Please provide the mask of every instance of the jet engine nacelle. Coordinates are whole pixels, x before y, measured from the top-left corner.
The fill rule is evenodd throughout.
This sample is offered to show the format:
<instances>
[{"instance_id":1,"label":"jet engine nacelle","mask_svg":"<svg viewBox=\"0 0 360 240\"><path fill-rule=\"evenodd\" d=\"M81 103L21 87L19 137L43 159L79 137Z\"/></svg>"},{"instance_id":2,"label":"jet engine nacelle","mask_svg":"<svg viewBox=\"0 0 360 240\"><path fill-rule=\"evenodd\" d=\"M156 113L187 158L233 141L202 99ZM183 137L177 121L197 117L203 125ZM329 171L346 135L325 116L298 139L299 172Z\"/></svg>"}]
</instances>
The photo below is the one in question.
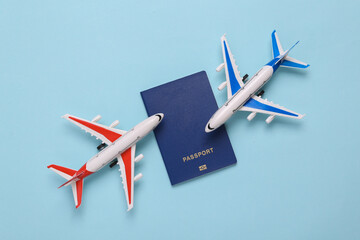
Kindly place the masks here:
<instances>
[{"instance_id":1,"label":"jet engine nacelle","mask_svg":"<svg viewBox=\"0 0 360 240\"><path fill-rule=\"evenodd\" d=\"M143 159L144 155L143 154L139 154L141 155L136 156L134 161L137 163L138 162L142 159Z\"/></svg>"},{"instance_id":2,"label":"jet engine nacelle","mask_svg":"<svg viewBox=\"0 0 360 240\"><path fill-rule=\"evenodd\" d=\"M218 90L223 90L225 87L227 83L225 80L223 83L222 83L218 86Z\"/></svg>"},{"instance_id":3,"label":"jet engine nacelle","mask_svg":"<svg viewBox=\"0 0 360 240\"><path fill-rule=\"evenodd\" d=\"M109 127L112 128L116 127L120 122L117 120L116 120L112 123L111 123Z\"/></svg>"},{"instance_id":4,"label":"jet engine nacelle","mask_svg":"<svg viewBox=\"0 0 360 240\"><path fill-rule=\"evenodd\" d=\"M223 63L219 65L216 69L217 72L219 72L224 68L225 64L226 63Z\"/></svg>"},{"instance_id":5,"label":"jet engine nacelle","mask_svg":"<svg viewBox=\"0 0 360 240\"><path fill-rule=\"evenodd\" d=\"M247 74L245 74L242 79L244 83L246 81L249 75ZM240 72L239 73L240 75Z\"/></svg>"},{"instance_id":6,"label":"jet engine nacelle","mask_svg":"<svg viewBox=\"0 0 360 240\"><path fill-rule=\"evenodd\" d=\"M134 182L138 181L139 180L143 177L142 173L137 174L134 178Z\"/></svg>"},{"instance_id":7,"label":"jet engine nacelle","mask_svg":"<svg viewBox=\"0 0 360 240\"><path fill-rule=\"evenodd\" d=\"M247 118L248 121L250 121L255 117L257 113L255 112L253 112L249 114Z\"/></svg>"},{"instance_id":8,"label":"jet engine nacelle","mask_svg":"<svg viewBox=\"0 0 360 240\"><path fill-rule=\"evenodd\" d=\"M274 120L275 116L276 115L272 115L270 116L265 120L267 124L269 124Z\"/></svg>"},{"instance_id":9,"label":"jet engine nacelle","mask_svg":"<svg viewBox=\"0 0 360 240\"><path fill-rule=\"evenodd\" d=\"M101 115L98 115L94 117L91 121L93 122L97 122L102 118Z\"/></svg>"}]
</instances>

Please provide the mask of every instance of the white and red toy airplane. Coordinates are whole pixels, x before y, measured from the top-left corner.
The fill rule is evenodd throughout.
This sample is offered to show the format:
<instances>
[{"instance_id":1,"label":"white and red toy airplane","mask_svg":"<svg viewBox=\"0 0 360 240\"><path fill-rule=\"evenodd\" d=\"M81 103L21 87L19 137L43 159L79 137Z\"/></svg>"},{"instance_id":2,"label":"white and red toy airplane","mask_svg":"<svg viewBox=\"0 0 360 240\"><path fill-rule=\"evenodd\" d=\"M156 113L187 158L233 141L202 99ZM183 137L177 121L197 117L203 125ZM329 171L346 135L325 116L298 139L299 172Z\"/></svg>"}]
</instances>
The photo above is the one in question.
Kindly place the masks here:
<instances>
[{"instance_id":1,"label":"white and red toy airplane","mask_svg":"<svg viewBox=\"0 0 360 240\"><path fill-rule=\"evenodd\" d=\"M49 165L48 167L68 181L59 187L70 185L71 184L75 203L77 209L81 204L84 178L96 172L111 162L110 167L112 167L117 163L120 167L121 175L128 207L128 211L133 208L134 182L138 180L142 177L142 174L140 173L134 177L134 162L139 162L143 157L142 153L136 157L135 156L136 143L152 131L160 123L164 116L161 112L146 119L127 132L122 130L113 128L119 124L118 119L108 127L97 123L95 123L101 119L100 115L96 116L91 122L68 114L62 116L77 125L84 130L94 136L98 139L102 140L102 144L97 147L101 151L93 157L78 170L78 171L55 165Z\"/></svg>"}]
</instances>

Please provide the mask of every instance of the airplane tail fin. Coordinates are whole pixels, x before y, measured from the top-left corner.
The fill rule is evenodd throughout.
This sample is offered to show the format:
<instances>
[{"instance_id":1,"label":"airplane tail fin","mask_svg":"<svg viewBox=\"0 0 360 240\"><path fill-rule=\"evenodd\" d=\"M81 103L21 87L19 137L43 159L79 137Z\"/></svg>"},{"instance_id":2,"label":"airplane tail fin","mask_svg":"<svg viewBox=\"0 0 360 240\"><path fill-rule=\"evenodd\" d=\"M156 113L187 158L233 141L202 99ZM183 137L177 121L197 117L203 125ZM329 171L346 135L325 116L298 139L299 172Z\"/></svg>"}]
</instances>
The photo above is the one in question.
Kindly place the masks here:
<instances>
[{"instance_id":1,"label":"airplane tail fin","mask_svg":"<svg viewBox=\"0 0 360 240\"><path fill-rule=\"evenodd\" d=\"M76 207L77 208L81 205L82 197L83 183L83 179L79 179L76 175L77 171L75 170L56 165L50 165L47 167L67 180L64 184L59 187L66 186L70 184L71 184L73 194Z\"/></svg>"},{"instance_id":2,"label":"airplane tail fin","mask_svg":"<svg viewBox=\"0 0 360 240\"><path fill-rule=\"evenodd\" d=\"M309 64L302 62L294 58L288 56L288 54L292 48L296 46L298 43L297 41L289 50L285 51L284 51L280 42L277 34L275 30L274 30L272 34L272 39L273 57L275 58L281 55L285 54L284 60L282 61L280 66L282 67L297 68L306 68L310 66Z\"/></svg>"}]
</instances>

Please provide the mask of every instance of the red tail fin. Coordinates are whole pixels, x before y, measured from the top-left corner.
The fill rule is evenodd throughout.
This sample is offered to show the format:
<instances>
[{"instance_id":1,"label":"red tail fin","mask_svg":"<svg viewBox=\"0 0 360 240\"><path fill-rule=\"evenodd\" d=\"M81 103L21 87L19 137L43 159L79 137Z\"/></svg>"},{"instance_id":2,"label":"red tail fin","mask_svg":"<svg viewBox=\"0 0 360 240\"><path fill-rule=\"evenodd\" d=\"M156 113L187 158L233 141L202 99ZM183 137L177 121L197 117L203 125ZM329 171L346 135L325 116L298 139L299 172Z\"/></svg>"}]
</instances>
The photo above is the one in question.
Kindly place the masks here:
<instances>
[{"instance_id":1,"label":"red tail fin","mask_svg":"<svg viewBox=\"0 0 360 240\"><path fill-rule=\"evenodd\" d=\"M59 185L58 189L64 186L66 186L72 182L77 182L75 181L80 180L76 178L78 177L76 176L72 178L60 186Z\"/></svg>"},{"instance_id":2,"label":"red tail fin","mask_svg":"<svg viewBox=\"0 0 360 240\"><path fill-rule=\"evenodd\" d=\"M76 207L77 208L81 205L82 197L83 183L83 179L80 177L84 174L83 172L79 173L76 176L77 171L75 170L56 165L49 165L48 168L52 170L67 180L68 181L59 187L59 188L68 184L71 183L74 199Z\"/></svg>"},{"instance_id":3,"label":"red tail fin","mask_svg":"<svg viewBox=\"0 0 360 240\"><path fill-rule=\"evenodd\" d=\"M76 172L76 174L70 179L66 182L57 188L60 188L64 186L66 186L72 182L76 182L80 180L81 179L83 178L81 176L85 175L84 174L84 172Z\"/></svg>"}]
</instances>

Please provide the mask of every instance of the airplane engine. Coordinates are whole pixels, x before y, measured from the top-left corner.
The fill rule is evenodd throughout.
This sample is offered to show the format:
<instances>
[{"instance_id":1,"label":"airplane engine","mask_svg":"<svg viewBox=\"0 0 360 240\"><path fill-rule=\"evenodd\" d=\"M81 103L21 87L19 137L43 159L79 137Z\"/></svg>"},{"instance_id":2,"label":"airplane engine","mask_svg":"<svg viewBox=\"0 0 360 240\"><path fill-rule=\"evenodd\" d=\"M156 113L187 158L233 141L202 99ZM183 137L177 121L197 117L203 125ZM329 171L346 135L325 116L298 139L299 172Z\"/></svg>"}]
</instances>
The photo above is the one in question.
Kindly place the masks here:
<instances>
[{"instance_id":1,"label":"airplane engine","mask_svg":"<svg viewBox=\"0 0 360 240\"><path fill-rule=\"evenodd\" d=\"M142 159L143 159L144 155L143 154L139 154L141 155L136 156L134 161L137 163L138 162Z\"/></svg>"},{"instance_id":2,"label":"airplane engine","mask_svg":"<svg viewBox=\"0 0 360 240\"><path fill-rule=\"evenodd\" d=\"M112 128L116 127L120 122L117 120L116 120L112 123L111 123L109 127Z\"/></svg>"},{"instance_id":3,"label":"airplane engine","mask_svg":"<svg viewBox=\"0 0 360 240\"><path fill-rule=\"evenodd\" d=\"M276 115L272 115L270 116L265 120L267 124L269 124L274 120L275 116Z\"/></svg>"},{"instance_id":4,"label":"airplane engine","mask_svg":"<svg viewBox=\"0 0 360 240\"><path fill-rule=\"evenodd\" d=\"M218 86L218 90L223 90L225 87L227 82L225 81Z\"/></svg>"},{"instance_id":5,"label":"airplane engine","mask_svg":"<svg viewBox=\"0 0 360 240\"><path fill-rule=\"evenodd\" d=\"M101 115L98 115L94 117L91 121L93 122L97 122L102 118Z\"/></svg>"},{"instance_id":6,"label":"airplane engine","mask_svg":"<svg viewBox=\"0 0 360 240\"><path fill-rule=\"evenodd\" d=\"M266 91L262 90L257 94L258 97L262 97L262 96L265 92Z\"/></svg>"},{"instance_id":7,"label":"airplane engine","mask_svg":"<svg viewBox=\"0 0 360 240\"><path fill-rule=\"evenodd\" d=\"M97 148L99 151L103 150L107 145L105 143L101 143L103 144L98 145Z\"/></svg>"},{"instance_id":8,"label":"airplane engine","mask_svg":"<svg viewBox=\"0 0 360 240\"><path fill-rule=\"evenodd\" d=\"M134 182L138 181L139 180L143 177L142 173L137 174L134 178Z\"/></svg>"},{"instance_id":9,"label":"airplane engine","mask_svg":"<svg viewBox=\"0 0 360 240\"><path fill-rule=\"evenodd\" d=\"M216 69L217 72L219 72L224 68L225 64L226 63L223 63L219 65Z\"/></svg>"},{"instance_id":10,"label":"airplane engine","mask_svg":"<svg viewBox=\"0 0 360 240\"><path fill-rule=\"evenodd\" d=\"M256 112L253 112L249 114L247 118L248 121L250 121L256 116Z\"/></svg>"},{"instance_id":11,"label":"airplane engine","mask_svg":"<svg viewBox=\"0 0 360 240\"><path fill-rule=\"evenodd\" d=\"M116 159L112 161L109 166L111 168L115 166L118 162L118 160ZM119 170L120 172L120 169Z\"/></svg>"},{"instance_id":12,"label":"airplane engine","mask_svg":"<svg viewBox=\"0 0 360 240\"><path fill-rule=\"evenodd\" d=\"M242 79L243 81L244 82L245 82L249 75L247 74L245 74Z\"/></svg>"}]
</instances>

